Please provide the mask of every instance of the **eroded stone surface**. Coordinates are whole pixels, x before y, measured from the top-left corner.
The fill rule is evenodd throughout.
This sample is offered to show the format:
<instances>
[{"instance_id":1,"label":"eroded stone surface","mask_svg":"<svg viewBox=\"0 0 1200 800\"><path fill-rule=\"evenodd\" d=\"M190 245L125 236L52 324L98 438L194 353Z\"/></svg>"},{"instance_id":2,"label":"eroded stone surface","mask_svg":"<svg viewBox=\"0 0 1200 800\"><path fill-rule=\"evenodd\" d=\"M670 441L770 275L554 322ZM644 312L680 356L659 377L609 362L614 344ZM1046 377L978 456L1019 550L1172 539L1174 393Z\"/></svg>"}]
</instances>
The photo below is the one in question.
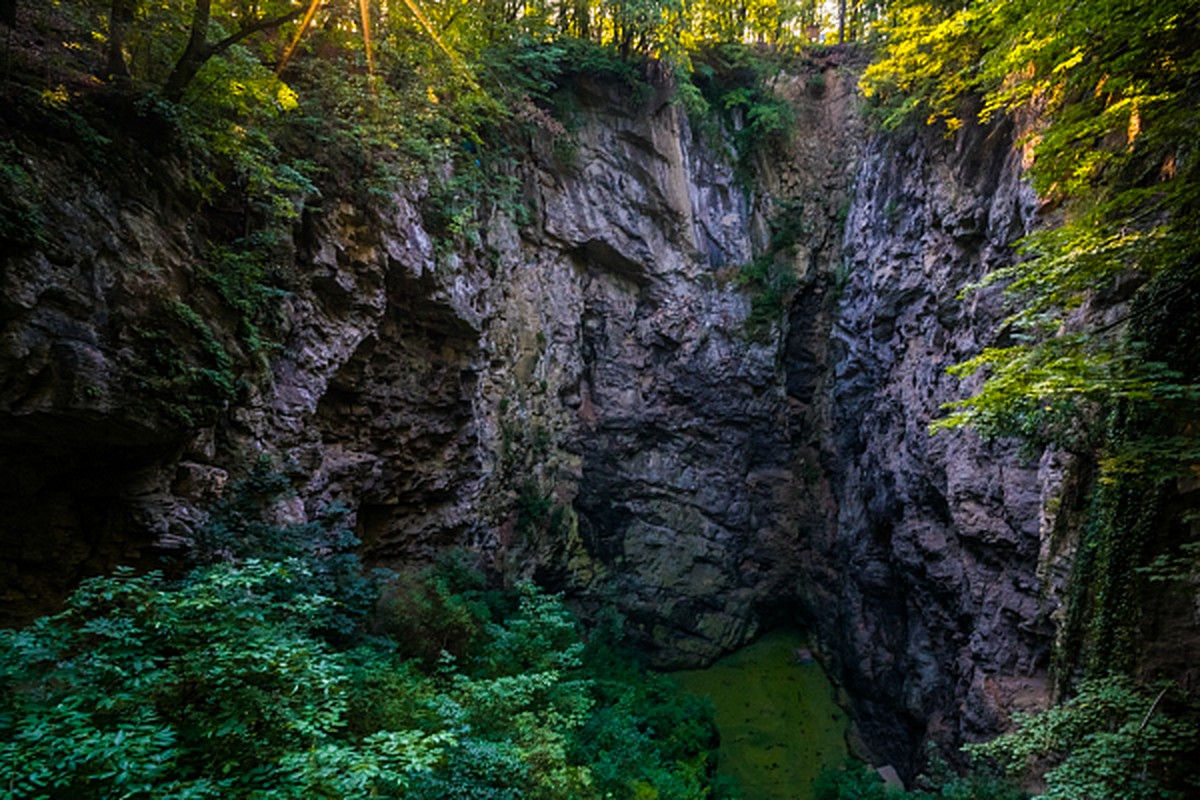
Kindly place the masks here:
<instances>
[{"instance_id":1,"label":"eroded stone surface","mask_svg":"<svg viewBox=\"0 0 1200 800\"><path fill-rule=\"evenodd\" d=\"M844 568L838 573L818 573L816 605L840 609L838 622L826 628L868 744L883 761L906 765L920 757L910 749L919 736L881 736L882 730L917 732L945 740L976 739L998 729L1013 708L1044 702L1051 630L1049 607L1036 574L1044 509L1054 490L1052 471L1039 474L1039 462L1022 457L1014 443L983 444L972 432L928 433L941 405L960 396L957 381L944 371L987 345L1003 312L996 288L958 298L961 286L1011 261L1010 242L1032 224L1035 198L1023 182L1010 131L995 128L967 130L953 146L924 139L878 139L865 157L847 223L845 255L849 273L831 337L834 361L831 455L838 508L837 539L828 550Z\"/></svg>"}]
</instances>

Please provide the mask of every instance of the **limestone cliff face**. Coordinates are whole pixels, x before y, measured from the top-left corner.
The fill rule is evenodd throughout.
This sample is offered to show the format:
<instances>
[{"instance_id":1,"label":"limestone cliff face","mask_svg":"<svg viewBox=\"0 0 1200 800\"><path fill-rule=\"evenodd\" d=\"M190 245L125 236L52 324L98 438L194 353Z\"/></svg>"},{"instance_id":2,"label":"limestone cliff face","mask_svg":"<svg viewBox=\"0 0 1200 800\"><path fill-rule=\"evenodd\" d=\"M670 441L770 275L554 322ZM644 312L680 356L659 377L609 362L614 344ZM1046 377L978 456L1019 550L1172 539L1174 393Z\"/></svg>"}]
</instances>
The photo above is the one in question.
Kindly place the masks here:
<instances>
[{"instance_id":1,"label":"limestone cliff face","mask_svg":"<svg viewBox=\"0 0 1200 800\"><path fill-rule=\"evenodd\" d=\"M838 569L814 573L814 606L838 608L838 619L823 628L859 712L858 721L868 742L886 760L909 765L920 755L908 749L924 735L943 740L976 739L998 729L1013 709L1028 709L1046 701L1052 607L1037 571L1044 514L1057 490L1058 469L1020 455L1015 443L984 445L972 432L928 433L941 404L960 397L962 390L945 369L990 345L1003 314L998 288L959 297L962 286L1011 261L1010 243L1032 225L1035 197L1021 179L1020 157L1011 130L1001 127L965 130L952 144L931 138L877 138L864 158L846 228L844 285L831 336L833 419L828 449L839 519L818 560Z\"/></svg>"},{"instance_id":2,"label":"limestone cliff face","mask_svg":"<svg viewBox=\"0 0 1200 800\"><path fill-rule=\"evenodd\" d=\"M629 616L635 634L660 665L703 663L780 621L811 625L835 674L853 697L863 747L884 759L908 765L922 736L951 741L996 730L1011 709L1041 700L1050 628L1037 577L1039 527L1056 472L964 434L929 437L925 426L957 389L943 371L983 342L1000 312L993 294L958 301L959 287L1012 257L1006 245L1030 223L1032 205L1008 131L972 131L952 145L867 137L856 110L853 74L833 62L814 66L776 85L798 110L795 140L760 156L754 187L740 185L722 144L701 142L665 90L639 106L614 89L581 82L571 163L558 161L549 133L531 143L528 158L512 167L529 214L488 213L468 246L440 247L420 213L420 185L372 207L332 200L301 215L289 246L289 292L278 301L278 350L256 354L239 342L228 310L196 272L204 229L173 191L169 164L115 182L52 151L31 154L59 241L13 250L0 260L4 327L0 344L0 543L8 620L48 608L79 577L124 563L153 564L158 553L179 546L235 471L264 454L294 478L299 498L282 512L302 520L336 500L348 507L370 561L417 563L453 546L471 549L499 576L531 576L567 592L585 609L613 602ZM751 299L734 281L738 267L766 249L773 219L803 230L786 262L799 288L768 337L747 331ZM207 404L212 412L187 424L171 413L171 369L209 366L215 341L245 370L246 379ZM180 298L210 323L207 334L177 305Z\"/></svg>"}]
</instances>

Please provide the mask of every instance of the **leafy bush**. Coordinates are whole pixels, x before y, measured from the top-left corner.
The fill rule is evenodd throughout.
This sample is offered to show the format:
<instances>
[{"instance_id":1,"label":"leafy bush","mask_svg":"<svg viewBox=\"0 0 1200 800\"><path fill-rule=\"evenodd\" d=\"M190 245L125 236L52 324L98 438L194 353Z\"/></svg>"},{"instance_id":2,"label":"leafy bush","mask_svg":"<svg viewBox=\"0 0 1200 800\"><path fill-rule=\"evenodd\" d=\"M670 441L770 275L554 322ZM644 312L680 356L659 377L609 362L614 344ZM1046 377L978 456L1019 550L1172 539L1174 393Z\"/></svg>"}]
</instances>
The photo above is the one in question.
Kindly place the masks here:
<instances>
[{"instance_id":1,"label":"leafy bush","mask_svg":"<svg viewBox=\"0 0 1200 800\"><path fill-rule=\"evenodd\" d=\"M136 345L130 371L138 387L151 395L168 418L188 428L210 421L238 396L239 382L235 369L235 360L204 317L181 299L162 302L146 325L139 324L132 327Z\"/></svg>"},{"instance_id":2,"label":"leafy bush","mask_svg":"<svg viewBox=\"0 0 1200 800\"><path fill-rule=\"evenodd\" d=\"M1197 299L1200 295L1200 173L1195 159L1180 157L1200 145L1194 120L1200 96L1200 62L1195 57L1195 7L1181 0L1138 6L1099 0L939 3L897 0L885 25L882 55L866 72L861 85L887 127L927 122L947 130L1006 117L1023 133L1029 177L1046 211L1037 230L1017 243L1018 258L966 290L1002 284L1012 311L998 326L990 347L950 371L961 378L973 377L974 395L948 404L933 430L970 426L986 436L1021 436L1038 448L1051 444L1074 455L1080 497L1090 496L1073 566L1067 617L1054 657L1059 679L1136 670L1159 598L1141 577L1173 552L1185 554L1196 537L1187 520L1195 504L1176 500L1200 461L1197 419L1200 395Z\"/></svg>"},{"instance_id":3,"label":"leafy bush","mask_svg":"<svg viewBox=\"0 0 1200 800\"><path fill-rule=\"evenodd\" d=\"M486 591L482 576L464 565L460 555L448 555L432 568L419 571L401 571L382 584L371 623L373 631L393 639L399 652L429 668L433 668L446 653L459 660L469 659L474 653L487 622L492 619L499 600Z\"/></svg>"},{"instance_id":4,"label":"leafy bush","mask_svg":"<svg viewBox=\"0 0 1200 800\"><path fill-rule=\"evenodd\" d=\"M949 404L940 428L969 425L988 435L1026 435L1098 454L1108 478L1117 464L1127 471L1136 464L1168 480L1195 465L1194 413L1200 385L1187 368L1195 359L1176 362L1165 342L1142 325L1177 292L1194 293L1199 246L1195 200L1200 180L1195 163L1177 156L1196 147L1197 74L1189 3L1171 1L1146 6L1141 14L1101 0L946 4L902 0L887 20L882 57L868 69L861 83L889 127L924 121L954 130L973 121L987 122L1002 115L1029 120L1030 179L1047 207L1061 207L1060 224L1044 227L1020 242L1021 259L983 279L982 284L1004 283L1014 308L997 333L999 343L954 369L959 376L978 374L985 379L977 395ZM1080 440L1085 429L1103 430L1100 420L1121 406L1183 423L1165 432L1125 428L1122 435ZM1132 297L1126 320L1091 324L1079 309L1109 306L1119 297Z\"/></svg>"},{"instance_id":5,"label":"leafy bush","mask_svg":"<svg viewBox=\"0 0 1200 800\"><path fill-rule=\"evenodd\" d=\"M813 800L885 800L896 797L897 793L889 792L879 775L857 762L853 762L840 768L828 769L821 773L813 783Z\"/></svg>"},{"instance_id":6,"label":"leafy bush","mask_svg":"<svg viewBox=\"0 0 1200 800\"><path fill-rule=\"evenodd\" d=\"M355 635L348 627L362 620L363 579L349 546L349 533L336 515L319 525L288 525L275 522L279 499L289 491L287 479L259 464L216 508L197 540L196 556L205 562L178 580L123 571L87 581L72 595L64 611L19 631L0 631L0 785L20 798L310 798L314 797L539 798L661 797L694 800L710 796L712 715L598 643L585 649L578 624L560 599L528 584L505 596L485 592L483 583L457 560L448 560L408 586L408 599L438 599L424 623L401 633L429 640L419 643ZM431 663L404 654L429 651L464 627L471 633L456 656L445 651Z\"/></svg>"},{"instance_id":7,"label":"leafy bush","mask_svg":"<svg viewBox=\"0 0 1200 800\"><path fill-rule=\"evenodd\" d=\"M302 160L288 159L279 149L277 141L299 104L297 93L265 67L244 47L233 47L225 58L209 60L177 108L159 98L160 108L174 119L181 143L191 153L192 183L209 199L231 189L243 194L255 214L254 227L269 227L273 222L295 218L295 202L316 190L309 173L312 166Z\"/></svg>"},{"instance_id":8,"label":"leafy bush","mask_svg":"<svg viewBox=\"0 0 1200 800\"><path fill-rule=\"evenodd\" d=\"M230 484L225 497L215 503L205 524L197 531L191 557L202 563L236 563L251 559L273 562L293 560L304 568L273 588L273 599L283 604L295 593L324 598L327 602L309 612L310 630L335 641L345 641L360 633L378 594L376 585L364 573L355 548L360 543L347 524L347 510L339 505L327 506L319 516L307 522L282 522L279 518L280 503L294 498L295 492L288 478L272 469L269 461L259 460L245 477Z\"/></svg>"},{"instance_id":9,"label":"leafy bush","mask_svg":"<svg viewBox=\"0 0 1200 800\"><path fill-rule=\"evenodd\" d=\"M345 713L348 682L344 661L311 633L309 618L329 603L317 595L294 593L285 605L275 598L279 586L309 577L297 559L273 563L252 560L200 568L178 583L168 583L161 574L135 576L127 572L86 582L71 598L65 611L21 631L2 633L0 671L5 689L0 706L0 782L23 797L157 797L288 796L271 793L289 772L305 772L294 763L295 756L333 736Z\"/></svg>"},{"instance_id":10,"label":"leafy bush","mask_svg":"<svg viewBox=\"0 0 1200 800\"><path fill-rule=\"evenodd\" d=\"M725 42L697 51L692 57L693 70L689 81L698 90L700 97L688 88L683 90L684 105L692 112L692 122L700 131L711 137L716 135L711 116L714 111L732 132L734 145L738 156L737 166L739 179L749 181L756 157L787 140L795 125L794 112L789 104L777 96L767 83L767 78L778 71L778 66L746 45L736 42Z\"/></svg>"},{"instance_id":11,"label":"leafy bush","mask_svg":"<svg viewBox=\"0 0 1200 800\"><path fill-rule=\"evenodd\" d=\"M1114 675L1082 681L1074 697L1037 715L1018 715L1015 730L985 743L967 745L963 750L976 760L971 774L957 777L938 758L931 761L931 776L924 776L918 781L929 788L903 793L887 790L876 775L857 764L824 773L814 785L815 800L904 800L1019 800L1025 795L1014 786L1017 778L1045 784L1033 800L1179 800L1195 796L1200 780L1195 764L1198 731L1193 712L1181 705L1172 684L1144 688L1125 676ZM1009 778L995 772L995 765Z\"/></svg>"},{"instance_id":12,"label":"leafy bush","mask_svg":"<svg viewBox=\"0 0 1200 800\"><path fill-rule=\"evenodd\" d=\"M987 743L966 748L975 755L996 759L1008 772L1021 775L1032 768L1043 774L1047 789L1038 796L1041 800L1072 800L1083 797L1105 800L1181 799L1194 796L1200 786L1195 765L1198 727L1184 717L1170 712L1170 687L1144 688L1125 677L1116 675L1084 681L1073 698L1038 715L1019 717L1016 730Z\"/></svg>"},{"instance_id":13,"label":"leafy bush","mask_svg":"<svg viewBox=\"0 0 1200 800\"><path fill-rule=\"evenodd\" d=\"M978 768L964 776L955 775L943 761L935 757L930 764L930 775L920 775L917 780L923 788L906 791L887 786L876 772L857 762L852 762L837 768L824 771L813 783L814 800L1022 800L1027 796L1011 782L992 774L985 769Z\"/></svg>"}]
</instances>

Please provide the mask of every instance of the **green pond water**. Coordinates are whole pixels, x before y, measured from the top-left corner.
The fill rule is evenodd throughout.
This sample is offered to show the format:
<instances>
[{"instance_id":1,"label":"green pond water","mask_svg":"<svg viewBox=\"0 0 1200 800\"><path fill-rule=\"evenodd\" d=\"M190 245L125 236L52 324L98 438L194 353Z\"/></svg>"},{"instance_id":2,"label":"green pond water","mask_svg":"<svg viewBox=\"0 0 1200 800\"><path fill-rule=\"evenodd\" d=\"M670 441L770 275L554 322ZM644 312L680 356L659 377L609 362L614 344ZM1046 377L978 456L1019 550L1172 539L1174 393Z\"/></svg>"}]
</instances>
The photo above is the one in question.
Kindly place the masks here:
<instances>
[{"instance_id":1,"label":"green pond water","mask_svg":"<svg viewBox=\"0 0 1200 800\"><path fill-rule=\"evenodd\" d=\"M721 660L708 669L673 673L673 677L690 693L709 696L714 704L716 724L720 732L719 772L736 784L740 800L811 800L811 782L823 769L843 763L847 756L845 736L849 720L836 703L834 689L818 663L796 664L795 651L806 643L799 633L783 631L771 634Z\"/></svg>"}]
</instances>

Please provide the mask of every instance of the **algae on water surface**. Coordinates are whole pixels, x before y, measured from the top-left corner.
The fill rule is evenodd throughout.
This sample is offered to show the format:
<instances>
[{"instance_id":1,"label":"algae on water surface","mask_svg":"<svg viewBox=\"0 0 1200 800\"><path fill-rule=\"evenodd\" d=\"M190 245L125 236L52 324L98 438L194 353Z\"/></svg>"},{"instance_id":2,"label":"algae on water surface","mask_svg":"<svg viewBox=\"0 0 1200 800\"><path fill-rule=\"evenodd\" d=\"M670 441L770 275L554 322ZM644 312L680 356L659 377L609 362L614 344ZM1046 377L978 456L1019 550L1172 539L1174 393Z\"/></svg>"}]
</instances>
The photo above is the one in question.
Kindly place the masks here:
<instances>
[{"instance_id":1,"label":"algae on water surface","mask_svg":"<svg viewBox=\"0 0 1200 800\"><path fill-rule=\"evenodd\" d=\"M711 697L720 734L719 771L735 782L740 800L809 800L812 796L811 782L824 768L842 764L848 754L845 739L848 718L836 703L834 689L818 663L797 663L796 650L804 645L804 637L793 631L777 631L723 659L707 669L674 673L674 677L686 691Z\"/></svg>"}]
</instances>

